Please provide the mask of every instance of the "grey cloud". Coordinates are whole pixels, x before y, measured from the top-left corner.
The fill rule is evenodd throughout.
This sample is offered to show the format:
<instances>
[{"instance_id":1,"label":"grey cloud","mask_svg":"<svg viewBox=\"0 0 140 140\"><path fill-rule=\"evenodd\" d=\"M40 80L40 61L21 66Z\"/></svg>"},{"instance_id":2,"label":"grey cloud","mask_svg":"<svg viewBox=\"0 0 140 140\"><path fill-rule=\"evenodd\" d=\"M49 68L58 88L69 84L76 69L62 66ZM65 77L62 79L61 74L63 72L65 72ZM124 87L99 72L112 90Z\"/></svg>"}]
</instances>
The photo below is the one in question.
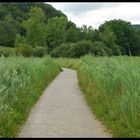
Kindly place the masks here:
<instances>
[{"instance_id":1,"label":"grey cloud","mask_svg":"<svg viewBox=\"0 0 140 140\"><path fill-rule=\"evenodd\" d=\"M106 8L109 7L116 7L120 5L121 4L116 3L110 4L112 3L71 3L73 4L68 3L63 6L63 10L66 12L70 12L70 13L78 15L76 14L82 14L88 11L100 9L106 7Z\"/></svg>"}]
</instances>

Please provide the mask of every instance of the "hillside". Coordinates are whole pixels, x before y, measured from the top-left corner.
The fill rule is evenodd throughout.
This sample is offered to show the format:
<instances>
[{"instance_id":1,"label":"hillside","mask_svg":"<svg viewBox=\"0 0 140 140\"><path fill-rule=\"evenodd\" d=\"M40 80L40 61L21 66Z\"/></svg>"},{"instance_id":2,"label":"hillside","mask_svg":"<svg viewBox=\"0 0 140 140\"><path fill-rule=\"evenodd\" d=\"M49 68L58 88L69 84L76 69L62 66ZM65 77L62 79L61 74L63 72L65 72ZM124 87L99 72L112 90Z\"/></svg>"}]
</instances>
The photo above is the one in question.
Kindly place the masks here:
<instances>
[{"instance_id":1,"label":"hillside","mask_svg":"<svg viewBox=\"0 0 140 140\"><path fill-rule=\"evenodd\" d=\"M45 14L46 18L46 20L51 17L58 16L67 16L65 15L60 11L55 9L55 8L48 4L46 4L42 2L19 2L15 3L13 2L11 3L0 3L0 20L2 20L6 17L5 16L10 14L14 20L21 21L21 20L29 18L28 17L28 13L32 6L33 7L38 7L42 8ZM20 17L20 20L19 19Z\"/></svg>"},{"instance_id":2,"label":"hillside","mask_svg":"<svg viewBox=\"0 0 140 140\"><path fill-rule=\"evenodd\" d=\"M16 34L19 33L22 35L25 35L26 31L25 30L22 26L21 23L24 21L22 20L27 20L29 17L29 12L32 6L33 7L38 7L42 8L45 14L45 21L47 22L48 19L52 17L58 16L63 16L67 17L61 11L57 10L50 5L42 2L20 2L16 3L12 2L13 3L0 3L0 34L2 34L4 35L0 37L0 45L7 46L13 46L14 44L14 39Z\"/></svg>"}]
</instances>

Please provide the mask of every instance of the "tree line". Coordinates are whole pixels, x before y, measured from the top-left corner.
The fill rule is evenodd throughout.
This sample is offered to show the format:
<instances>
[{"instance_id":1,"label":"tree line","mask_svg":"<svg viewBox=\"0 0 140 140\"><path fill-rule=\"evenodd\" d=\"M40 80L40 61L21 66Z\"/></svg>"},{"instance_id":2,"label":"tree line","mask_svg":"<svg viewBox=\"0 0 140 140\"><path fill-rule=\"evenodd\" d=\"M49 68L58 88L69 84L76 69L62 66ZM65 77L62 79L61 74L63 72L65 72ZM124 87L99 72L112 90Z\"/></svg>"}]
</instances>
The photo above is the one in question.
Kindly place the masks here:
<instances>
[{"instance_id":1,"label":"tree line","mask_svg":"<svg viewBox=\"0 0 140 140\"><path fill-rule=\"evenodd\" d=\"M82 27L78 27L71 21L69 21L66 15L47 4L43 3L14 3L8 4L3 2L0 6L0 45L5 47L16 48L17 53L29 54L27 55L33 54L36 56L42 56L45 54L50 54L54 57L80 57L86 54L90 53L96 56L108 55L108 56L113 55L140 55L140 29L133 26L130 22L119 19L109 20L111 21L106 21L100 25L98 29L94 29L92 26L88 26L84 25Z\"/></svg>"}]
</instances>

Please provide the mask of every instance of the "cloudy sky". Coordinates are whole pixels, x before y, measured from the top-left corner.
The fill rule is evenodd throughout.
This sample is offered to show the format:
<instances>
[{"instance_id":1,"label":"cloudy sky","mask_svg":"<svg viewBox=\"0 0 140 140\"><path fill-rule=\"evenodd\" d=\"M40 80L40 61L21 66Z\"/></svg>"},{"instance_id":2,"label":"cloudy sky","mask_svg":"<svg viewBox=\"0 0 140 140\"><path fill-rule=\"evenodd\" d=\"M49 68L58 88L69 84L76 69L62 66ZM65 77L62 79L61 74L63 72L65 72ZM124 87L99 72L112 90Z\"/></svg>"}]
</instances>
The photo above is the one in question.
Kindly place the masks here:
<instances>
[{"instance_id":1,"label":"cloudy sky","mask_svg":"<svg viewBox=\"0 0 140 140\"><path fill-rule=\"evenodd\" d=\"M114 19L121 19L126 20L132 23L133 24L140 24L140 2L136 3L122 3L116 2L118 3L104 2L105 3L98 2L82 3L62 2L45 2L51 5L58 10L60 10L65 14L67 15L68 19L75 23L79 27L83 25L91 26L94 28L98 28L100 24L104 23L104 21Z\"/></svg>"}]
</instances>

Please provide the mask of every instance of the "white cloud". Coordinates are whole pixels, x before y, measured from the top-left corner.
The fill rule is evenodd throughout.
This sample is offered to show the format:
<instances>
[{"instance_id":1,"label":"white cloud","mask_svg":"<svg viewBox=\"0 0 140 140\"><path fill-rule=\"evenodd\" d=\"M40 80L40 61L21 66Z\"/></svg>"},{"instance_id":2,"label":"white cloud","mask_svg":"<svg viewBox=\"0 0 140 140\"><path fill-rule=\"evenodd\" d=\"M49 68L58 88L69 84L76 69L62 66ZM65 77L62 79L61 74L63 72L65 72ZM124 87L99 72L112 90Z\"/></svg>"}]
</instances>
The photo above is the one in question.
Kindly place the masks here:
<instances>
[{"instance_id":1,"label":"white cloud","mask_svg":"<svg viewBox=\"0 0 140 140\"><path fill-rule=\"evenodd\" d=\"M140 23L140 3L134 3L130 2L132 3L91 3L91 5L94 5L92 10L92 6L89 7L89 3L85 4L87 3L80 3L80 5L76 4L78 10L77 11L75 6L73 9L72 4L74 7L74 4L72 3L49 3L57 9L62 11L63 13L67 15L68 19L74 22L77 26L81 26L84 24L89 26L93 26L94 28L98 28L99 25L103 23L107 20L116 19L122 19L131 22L132 24L136 24ZM82 4L85 6L82 10ZM79 11L78 12L78 13L75 12ZM99 6L100 5L102 6Z\"/></svg>"}]
</instances>

